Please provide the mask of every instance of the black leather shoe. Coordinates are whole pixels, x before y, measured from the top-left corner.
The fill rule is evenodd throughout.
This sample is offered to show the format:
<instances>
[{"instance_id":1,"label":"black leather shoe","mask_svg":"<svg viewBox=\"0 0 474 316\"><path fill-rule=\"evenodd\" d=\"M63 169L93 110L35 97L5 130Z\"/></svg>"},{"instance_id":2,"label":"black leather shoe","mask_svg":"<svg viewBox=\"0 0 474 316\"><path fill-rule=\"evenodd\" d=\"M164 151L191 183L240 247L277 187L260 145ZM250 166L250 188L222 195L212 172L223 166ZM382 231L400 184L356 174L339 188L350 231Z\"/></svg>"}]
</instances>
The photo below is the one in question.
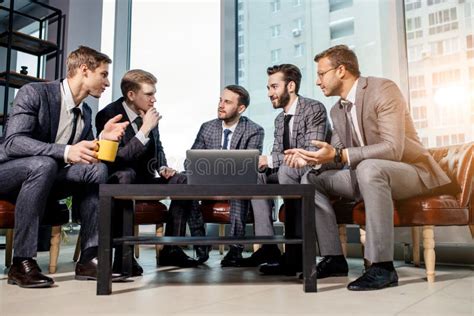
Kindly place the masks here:
<instances>
[{"instance_id":1,"label":"black leather shoe","mask_svg":"<svg viewBox=\"0 0 474 316\"><path fill-rule=\"evenodd\" d=\"M291 266L289 266L280 262L277 262L273 263L267 263L260 265L259 269L260 273L264 274L265 275L276 275L295 276L299 271L295 267Z\"/></svg>"},{"instance_id":2,"label":"black leather shoe","mask_svg":"<svg viewBox=\"0 0 474 316\"><path fill-rule=\"evenodd\" d=\"M221 266L224 267L240 267L240 265L238 265L238 261L243 259L242 258L242 249L241 249L237 247L231 246L229 250L222 260L221 261Z\"/></svg>"},{"instance_id":3,"label":"black leather shoe","mask_svg":"<svg viewBox=\"0 0 474 316\"><path fill-rule=\"evenodd\" d=\"M176 266L185 268L188 267L194 267L198 266L199 262L185 254L181 248L177 247L170 248L165 248L160 252L160 256L157 260L157 264L160 266Z\"/></svg>"},{"instance_id":4,"label":"black leather shoe","mask_svg":"<svg viewBox=\"0 0 474 316\"><path fill-rule=\"evenodd\" d=\"M395 270L390 271L386 269L379 267L375 265L371 265L366 271L363 275L354 281L348 284L348 290L357 291L365 291L383 289L383 288L397 286L398 284L398 276Z\"/></svg>"},{"instance_id":5,"label":"black leather shoe","mask_svg":"<svg viewBox=\"0 0 474 316\"><path fill-rule=\"evenodd\" d=\"M10 268L8 275L8 284L17 285L24 288L38 288L49 287L54 284L54 280L42 274L40 269L37 263L34 259L27 259L22 261L18 264L13 264Z\"/></svg>"},{"instance_id":6,"label":"black leather shoe","mask_svg":"<svg viewBox=\"0 0 474 316\"><path fill-rule=\"evenodd\" d=\"M76 265L75 272L75 279L78 280L97 280L98 262L97 256L89 261L85 263L80 263L79 261ZM119 273L112 273L112 281L115 282L121 282L125 280L128 276L124 276Z\"/></svg>"},{"instance_id":7,"label":"black leather shoe","mask_svg":"<svg viewBox=\"0 0 474 316\"><path fill-rule=\"evenodd\" d=\"M195 246L197 261L201 264L205 262L209 259L209 252L211 251L212 247L213 246Z\"/></svg>"},{"instance_id":8,"label":"black leather shoe","mask_svg":"<svg viewBox=\"0 0 474 316\"><path fill-rule=\"evenodd\" d=\"M318 263L317 268L317 279L321 279L329 277L339 277L348 275L348 265L346 260L344 256L340 255L341 256L326 256Z\"/></svg>"},{"instance_id":9,"label":"black leather shoe","mask_svg":"<svg viewBox=\"0 0 474 316\"><path fill-rule=\"evenodd\" d=\"M129 276L134 277L141 276L143 273L143 269L139 264L135 258L133 256L132 261L132 268L131 275ZM122 274L122 261L116 258L114 261L112 269L112 272L115 274Z\"/></svg>"},{"instance_id":10,"label":"black leather shoe","mask_svg":"<svg viewBox=\"0 0 474 316\"><path fill-rule=\"evenodd\" d=\"M256 267L264 263L273 263L278 262L281 256L280 251L276 245L264 245L250 256L251 257L236 260L237 266L242 267Z\"/></svg>"}]
</instances>

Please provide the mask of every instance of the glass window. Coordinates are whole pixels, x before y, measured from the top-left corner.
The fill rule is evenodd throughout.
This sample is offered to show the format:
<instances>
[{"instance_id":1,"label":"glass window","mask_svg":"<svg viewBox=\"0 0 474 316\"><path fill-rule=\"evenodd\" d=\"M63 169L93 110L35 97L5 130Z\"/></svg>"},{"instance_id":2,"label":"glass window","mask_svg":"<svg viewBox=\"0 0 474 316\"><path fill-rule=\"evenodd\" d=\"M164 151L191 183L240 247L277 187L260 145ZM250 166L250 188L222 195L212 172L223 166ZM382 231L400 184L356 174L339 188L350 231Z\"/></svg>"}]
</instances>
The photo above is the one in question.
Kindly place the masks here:
<instances>
[{"instance_id":1,"label":"glass window","mask_svg":"<svg viewBox=\"0 0 474 316\"><path fill-rule=\"evenodd\" d=\"M458 19L458 15L465 16L472 7L470 1L447 1L427 0L428 7L417 10L406 10L407 39L414 30L423 30L421 37L407 41L410 102L412 113L419 136L423 140L427 140L428 147L451 145L472 140L474 135L473 121L474 113L474 96L471 91L474 91L474 66L473 28L468 26L472 18ZM416 27L417 18L421 18L421 28Z\"/></svg>"},{"instance_id":2,"label":"glass window","mask_svg":"<svg viewBox=\"0 0 474 316\"><path fill-rule=\"evenodd\" d=\"M281 61L281 49L276 49L271 51L271 62L273 63L277 63Z\"/></svg>"},{"instance_id":3,"label":"glass window","mask_svg":"<svg viewBox=\"0 0 474 316\"><path fill-rule=\"evenodd\" d=\"M271 4L271 8L273 13L280 11L281 9L281 0L272 0L270 4Z\"/></svg>"},{"instance_id":4,"label":"glass window","mask_svg":"<svg viewBox=\"0 0 474 316\"><path fill-rule=\"evenodd\" d=\"M160 121L160 135L170 167L182 170L185 151L191 147L201 124L216 117L216 110L221 88L221 80L220 76L221 68L221 0L193 1L184 2L164 0L133 0L132 6L130 67L144 69L154 74L158 80L155 106L163 117Z\"/></svg>"},{"instance_id":5,"label":"glass window","mask_svg":"<svg viewBox=\"0 0 474 316\"><path fill-rule=\"evenodd\" d=\"M405 0L405 7L406 11L408 11L421 8L421 0Z\"/></svg>"},{"instance_id":6,"label":"glass window","mask_svg":"<svg viewBox=\"0 0 474 316\"><path fill-rule=\"evenodd\" d=\"M338 21L334 23L330 26L330 38L333 40L338 39L344 37L350 36L354 34L354 22L353 18L348 20Z\"/></svg>"},{"instance_id":7,"label":"glass window","mask_svg":"<svg viewBox=\"0 0 474 316\"><path fill-rule=\"evenodd\" d=\"M275 25L271 27L271 33L273 38L279 37L281 33L281 25Z\"/></svg>"},{"instance_id":8,"label":"glass window","mask_svg":"<svg viewBox=\"0 0 474 316\"><path fill-rule=\"evenodd\" d=\"M302 96L313 98L322 101L328 109L336 102L337 98L326 98L315 84L316 72L316 65L313 59L315 54L337 44L346 44L355 50L358 55L362 74L389 78L400 84L400 69L406 69L406 65L402 68L398 55L393 54L394 50L386 47L395 47L394 43L395 33L389 33L396 30L383 15L388 16L393 13L395 1L360 1L367 5L355 6L351 0L329 1L329 8L326 1L302 0L300 6L291 5L292 1L282 1L278 14L273 13L273 7L269 3L276 5L273 1L244 0L244 9L242 13L246 17L245 28L242 33L245 37L244 53L237 58L244 58L246 63L244 76L238 78L238 83L244 85L251 95L252 103L245 113L265 129L264 153L268 154L272 147L274 131L274 119L280 110L274 110L267 96L267 79L266 68L275 64L292 63L299 67L302 73L302 80L299 92ZM275 25L281 25L281 36L273 37Z\"/></svg>"},{"instance_id":9,"label":"glass window","mask_svg":"<svg viewBox=\"0 0 474 316\"><path fill-rule=\"evenodd\" d=\"M353 0L329 0L329 11L331 12L350 7L353 5Z\"/></svg>"}]
</instances>

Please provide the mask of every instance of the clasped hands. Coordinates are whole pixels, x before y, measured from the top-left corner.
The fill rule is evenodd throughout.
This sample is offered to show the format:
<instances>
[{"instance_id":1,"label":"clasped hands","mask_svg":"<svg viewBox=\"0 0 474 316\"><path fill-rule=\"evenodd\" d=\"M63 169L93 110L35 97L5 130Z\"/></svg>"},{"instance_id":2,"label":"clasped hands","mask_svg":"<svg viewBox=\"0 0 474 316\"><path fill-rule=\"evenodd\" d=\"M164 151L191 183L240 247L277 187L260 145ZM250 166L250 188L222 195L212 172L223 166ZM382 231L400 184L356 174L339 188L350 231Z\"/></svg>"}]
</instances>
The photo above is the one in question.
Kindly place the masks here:
<instances>
[{"instance_id":1,"label":"clasped hands","mask_svg":"<svg viewBox=\"0 0 474 316\"><path fill-rule=\"evenodd\" d=\"M300 148L296 148L285 150L284 153L285 154L284 161L289 167L296 168L302 168L306 166L313 166L322 164L333 161L336 153L334 147L330 144L326 142L318 141L314 140L310 142L315 146L320 149L316 151L308 151Z\"/></svg>"},{"instance_id":2,"label":"clasped hands","mask_svg":"<svg viewBox=\"0 0 474 316\"><path fill-rule=\"evenodd\" d=\"M75 164L79 163L90 164L98 162L98 152L97 140L93 140L89 141L85 140L77 143L71 146L68 153L67 159L68 163ZM101 134L101 139L109 140L118 142L124 136L125 130L129 123L128 121L124 122L119 122L122 118L121 113L108 121L105 125L103 130Z\"/></svg>"}]
</instances>

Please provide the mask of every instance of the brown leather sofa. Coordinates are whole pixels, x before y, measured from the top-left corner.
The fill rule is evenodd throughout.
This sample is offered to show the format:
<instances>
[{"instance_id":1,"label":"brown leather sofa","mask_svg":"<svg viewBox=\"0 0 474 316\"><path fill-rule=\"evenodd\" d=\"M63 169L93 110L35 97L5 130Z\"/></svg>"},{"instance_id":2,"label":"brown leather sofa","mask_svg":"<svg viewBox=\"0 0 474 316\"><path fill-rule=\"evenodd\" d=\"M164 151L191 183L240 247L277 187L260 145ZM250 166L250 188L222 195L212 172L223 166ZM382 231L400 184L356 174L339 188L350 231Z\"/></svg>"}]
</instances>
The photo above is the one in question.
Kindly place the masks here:
<instances>
[{"instance_id":1,"label":"brown leather sofa","mask_svg":"<svg viewBox=\"0 0 474 316\"><path fill-rule=\"evenodd\" d=\"M424 255L427 279L430 283L435 281L435 253L434 226L468 226L474 239L474 170L474 142L470 143L429 149L431 154L450 178L452 183L436 190L430 195L419 196L394 202L394 227L412 227L413 251L413 261L417 267L420 263L420 227L422 231ZM345 224L358 224L361 228L361 244L365 243L365 232L363 228L365 224L365 211L363 202L355 204L347 201L335 200L334 203L341 241L344 251L347 243ZM279 219L284 221L284 206L280 211Z\"/></svg>"}]
</instances>

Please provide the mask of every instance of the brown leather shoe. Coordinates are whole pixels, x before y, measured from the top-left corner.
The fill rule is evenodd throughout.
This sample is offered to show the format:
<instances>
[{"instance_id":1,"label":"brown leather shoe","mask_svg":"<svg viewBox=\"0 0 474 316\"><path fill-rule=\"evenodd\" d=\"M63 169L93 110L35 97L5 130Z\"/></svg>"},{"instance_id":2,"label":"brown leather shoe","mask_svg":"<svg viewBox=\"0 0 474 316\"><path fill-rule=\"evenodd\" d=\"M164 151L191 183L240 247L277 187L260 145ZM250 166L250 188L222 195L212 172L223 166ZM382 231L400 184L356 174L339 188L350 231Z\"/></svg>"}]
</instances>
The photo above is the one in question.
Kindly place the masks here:
<instances>
[{"instance_id":1,"label":"brown leather shoe","mask_svg":"<svg viewBox=\"0 0 474 316\"><path fill-rule=\"evenodd\" d=\"M79 263L79 261L76 265L75 272L75 279L78 280L97 280L98 262L98 258L96 257L85 263ZM119 282L123 281L128 277L122 275L118 273L112 273L112 281L115 282Z\"/></svg>"},{"instance_id":2,"label":"brown leather shoe","mask_svg":"<svg viewBox=\"0 0 474 316\"><path fill-rule=\"evenodd\" d=\"M13 264L10 269L8 275L8 284L17 285L24 288L38 288L49 287L54 284L54 280L42 274L37 262L33 259L22 260L18 265Z\"/></svg>"}]
</instances>

